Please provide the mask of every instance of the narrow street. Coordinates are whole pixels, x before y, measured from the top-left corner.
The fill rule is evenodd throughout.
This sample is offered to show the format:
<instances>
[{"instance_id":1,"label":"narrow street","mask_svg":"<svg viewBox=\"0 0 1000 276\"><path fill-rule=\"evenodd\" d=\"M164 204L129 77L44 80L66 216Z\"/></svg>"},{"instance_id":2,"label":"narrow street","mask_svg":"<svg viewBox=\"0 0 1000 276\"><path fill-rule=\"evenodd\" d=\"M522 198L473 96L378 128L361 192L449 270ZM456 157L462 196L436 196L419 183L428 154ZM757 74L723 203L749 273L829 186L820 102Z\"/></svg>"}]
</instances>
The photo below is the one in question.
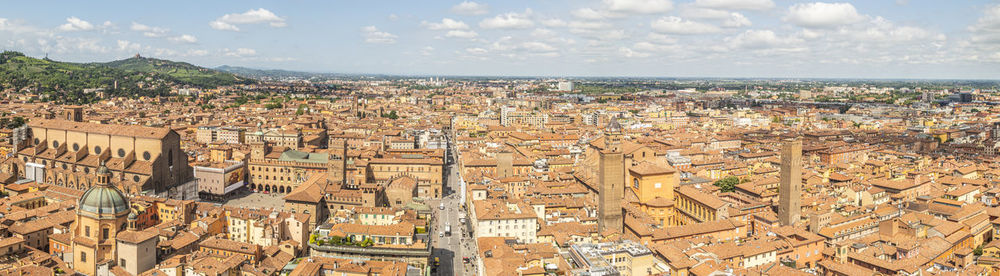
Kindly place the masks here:
<instances>
[{"instance_id":1,"label":"narrow street","mask_svg":"<svg viewBox=\"0 0 1000 276\"><path fill-rule=\"evenodd\" d=\"M467 211L461 201L461 179L458 172L457 162L453 162L448 168L444 199L429 201L430 207L434 208L433 233L434 246L433 257L440 258L440 264L437 269L436 275L475 275L474 263L476 252L475 242L469 233L470 228ZM452 150L448 154L455 160L458 156ZM451 231L450 235L445 231L450 225ZM469 258L469 263L463 262L463 258ZM466 218L463 224L461 218Z\"/></svg>"}]
</instances>

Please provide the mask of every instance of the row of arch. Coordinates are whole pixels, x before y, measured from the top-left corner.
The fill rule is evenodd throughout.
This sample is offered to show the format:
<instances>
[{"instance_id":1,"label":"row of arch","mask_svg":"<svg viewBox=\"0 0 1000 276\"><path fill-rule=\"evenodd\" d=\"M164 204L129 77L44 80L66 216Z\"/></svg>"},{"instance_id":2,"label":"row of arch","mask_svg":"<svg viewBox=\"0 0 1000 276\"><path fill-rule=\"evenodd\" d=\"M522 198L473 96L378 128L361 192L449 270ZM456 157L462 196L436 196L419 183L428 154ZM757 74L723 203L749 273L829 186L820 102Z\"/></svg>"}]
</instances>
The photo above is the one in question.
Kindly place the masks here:
<instances>
[{"instance_id":1,"label":"row of arch","mask_svg":"<svg viewBox=\"0 0 1000 276\"><path fill-rule=\"evenodd\" d=\"M289 186L271 185L259 185L250 183L248 187L252 190L265 191L271 193L290 193L293 188Z\"/></svg>"},{"instance_id":2,"label":"row of arch","mask_svg":"<svg viewBox=\"0 0 1000 276\"><path fill-rule=\"evenodd\" d=\"M93 177L87 177L79 178L72 175L67 175L59 173L49 173L45 178L45 184L54 185L71 188L79 190L86 190L97 183ZM129 194L138 194L140 191L137 183L130 185L115 185L123 192Z\"/></svg>"}]
</instances>

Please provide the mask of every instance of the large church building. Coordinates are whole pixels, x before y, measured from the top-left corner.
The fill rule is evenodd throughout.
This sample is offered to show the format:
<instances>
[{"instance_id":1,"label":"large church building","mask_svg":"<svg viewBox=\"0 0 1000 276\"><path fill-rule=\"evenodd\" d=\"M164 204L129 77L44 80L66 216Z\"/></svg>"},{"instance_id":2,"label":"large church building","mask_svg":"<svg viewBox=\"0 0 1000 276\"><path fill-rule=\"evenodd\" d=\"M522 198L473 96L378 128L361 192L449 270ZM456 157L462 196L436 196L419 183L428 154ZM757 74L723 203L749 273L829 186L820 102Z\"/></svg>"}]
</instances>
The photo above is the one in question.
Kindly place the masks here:
<instances>
[{"instance_id":1,"label":"large church building","mask_svg":"<svg viewBox=\"0 0 1000 276\"><path fill-rule=\"evenodd\" d=\"M104 162L111 173L111 182L124 192L131 194L156 194L192 180L192 171L188 164L187 155L180 149L180 135L171 129L140 126L99 124L82 122L82 116L67 115L65 119L33 119L28 123L29 137L17 152L18 174L25 178L48 184L85 190L97 183L93 172ZM66 114L73 114L72 110Z\"/></svg>"}]
</instances>

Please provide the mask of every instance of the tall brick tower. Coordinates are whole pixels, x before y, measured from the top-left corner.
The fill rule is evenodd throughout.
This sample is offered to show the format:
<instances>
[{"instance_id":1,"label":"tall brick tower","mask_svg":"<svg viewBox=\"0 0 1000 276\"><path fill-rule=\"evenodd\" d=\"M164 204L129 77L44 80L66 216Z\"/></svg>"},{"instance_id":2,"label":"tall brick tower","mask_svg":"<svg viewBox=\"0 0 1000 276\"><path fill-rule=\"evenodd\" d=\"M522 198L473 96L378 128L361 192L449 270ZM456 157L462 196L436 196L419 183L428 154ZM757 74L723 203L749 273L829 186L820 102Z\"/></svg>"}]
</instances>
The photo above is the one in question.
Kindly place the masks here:
<instances>
[{"instance_id":1,"label":"tall brick tower","mask_svg":"<svg viewBox=\"0 0 1000 276\"><path fill-rule=\"evenodd\" d=\"M602 233L607 232L622 233L624 225L623 219L621 202L623 198L625 177L624 172L624 163L623 154L621 149L622 129L619 123L613 119L606 127L604 132L605 136L605 148L600 153L598 178L599 176L598 215L598 230Z\"/></svg>"},{"instance_id":2,"label":"tall brick tower","mask_svg":"<svg viewBox=\"0 0 1000 276\"><path fill-rule=\"evenodd\" d=\"M328 181L332 183L339 183L339 185L346 185L346 174L345 172L347 164L347 147L346 140L333 143L329 150L329 159L327 163L327 171Z\"/></svg>"},{"instance_id":3,"label":"tall brick tower","mask_svg":"<svg viewBox=\"0 0 1000 276\"><path fill-rule=\"evenodd\" d=\"M801 191L802 143L798 138L794 140L786 140L782 147L781 157L778 217L781 225L793 225L800 220Z\"/></svg>"}]
</instances>

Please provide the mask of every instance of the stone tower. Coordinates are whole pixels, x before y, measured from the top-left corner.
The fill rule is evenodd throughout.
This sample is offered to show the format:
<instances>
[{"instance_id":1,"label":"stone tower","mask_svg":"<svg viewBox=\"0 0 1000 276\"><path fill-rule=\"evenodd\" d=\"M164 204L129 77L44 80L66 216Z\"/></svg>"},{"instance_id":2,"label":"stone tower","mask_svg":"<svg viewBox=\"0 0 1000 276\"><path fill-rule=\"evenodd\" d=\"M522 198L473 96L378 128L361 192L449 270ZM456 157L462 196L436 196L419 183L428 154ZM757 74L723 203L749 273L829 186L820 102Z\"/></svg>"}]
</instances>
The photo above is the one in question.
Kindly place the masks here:
<instances>
[{"instance_id":1,"label":"stone tower","mask_svg":"<svg viewBox=\"0 0 1000 276\"><path fill-rule=\"evenodd\" d=\"M266 155L270 152L270 148L267 142L250 142L251 152L251 160L258 160L263 159L265 155Z\"/></svg>"},{"instance_id":2,"label":"stone tower","mask_svg":"<svg viewBox=\"0 0 1000 276\"><path fill-rule=\"evenodd\" d=\"M602 233L609 232L618 233L622 233L624 225L623 219L621 202L623 198L625 184L624 165L623 154L621 148L621 127L617 120L612 120L607 126L604 132L605 136L605 147L600 152L598 178L599 178L598 205L598 231Z\"/></svg>"},{"instance_id":3,"label":"stone tower","mask_svg":"<svg viewBox=\"0 0 1000 276\"><path fill-rule=\"evenodd\" d=\"M780 175L779 198L779 204L778 217L781 225L793 225L800 220L801 190L801 180L802 176L801 172L802 164L802 142L798 139L787 141L782 145Z\"/></svg>"},{"instance_id":4,"label":"stone tower","mask_svg":"<svg viewBox=\"0 0 1000 276\"><path fill-rule=\"evenodd\" d=\"M513 170L513 153L505 149L497 154L497 167L496 178L500 179L512 176L514 175Z\"/></svg>"},{"instance_id":5,"label":"stone tower","mask_svg":"<svg viewBox=\"0 0 1000 276\"><path fill-rule=\"evenodd\" d=\"M331 183L339 183L339 185L346 185L346 175L345 171L347 166L347 147L346 140L340 141L331 146L329 153L329 159L327 165L327 171L328 181Z\"/></svg>"}]
</instances>

